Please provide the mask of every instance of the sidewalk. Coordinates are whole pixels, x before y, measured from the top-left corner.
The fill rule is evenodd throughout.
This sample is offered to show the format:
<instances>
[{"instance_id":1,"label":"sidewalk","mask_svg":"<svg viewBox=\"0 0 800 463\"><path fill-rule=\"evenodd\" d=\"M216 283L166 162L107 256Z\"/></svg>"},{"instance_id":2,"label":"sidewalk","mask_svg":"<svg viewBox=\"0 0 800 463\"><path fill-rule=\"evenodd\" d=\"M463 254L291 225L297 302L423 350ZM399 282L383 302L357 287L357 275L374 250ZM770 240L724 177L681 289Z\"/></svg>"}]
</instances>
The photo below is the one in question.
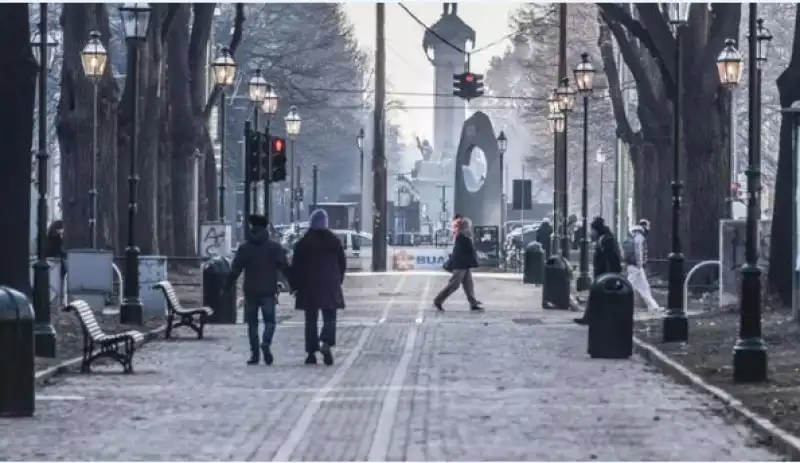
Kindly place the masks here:
<instances>
[{"instance_id":1,"label":"sidewalk","mask_svg":"<svg viewBox=\"0 0 800 463\"><path fill-rule=\"evenodd\" d=\"M480 279L475 283L488 312L481 314L469 313L462 295L455 295L442 315L431 310L430 301L445 277L396 275L347 278L347 308L342 314L334 367L303 365L302 317L296 316L278 327L274 349L276 365L248 367L244 326L211 326L206 341L184 340L148 344L137 356L134 376L111 373L64 376L39 393L36 416L27 420L0 420L0 457L10 460L290 460L294 461L391 460L622 460L745 461L778 459L766 450L749 445L755 440L743 426L726 424L714 402L646 367L638 358L622 361L588 360L585 329L571 324L573 314L536 309L540 297L533 288L511 281Z\"/></svg>"}]
</instances>

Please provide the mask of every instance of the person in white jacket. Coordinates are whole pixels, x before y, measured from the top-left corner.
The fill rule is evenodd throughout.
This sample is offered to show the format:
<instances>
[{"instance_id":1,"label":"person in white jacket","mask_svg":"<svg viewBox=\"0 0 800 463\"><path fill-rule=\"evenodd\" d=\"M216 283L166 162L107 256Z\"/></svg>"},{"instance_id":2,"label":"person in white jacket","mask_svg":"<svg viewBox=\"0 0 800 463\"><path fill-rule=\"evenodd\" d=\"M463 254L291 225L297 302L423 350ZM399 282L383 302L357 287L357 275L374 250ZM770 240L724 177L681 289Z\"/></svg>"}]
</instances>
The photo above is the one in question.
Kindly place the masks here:
<instances>
[{"instance_id":1,"label":"person in white jacket","mask_svg":"<svg viewBox=\"0 0 800 463\"><path fill-rule=\"evenodd\" d=\"M648 255L647 248L647 236L649 229L649 222L645 219L641 219L636 226L632 227L629 235L623 244L624 257L627 268L627 277L633 288L642 298L646 303L649 310L655 311L660 309L658 304L653 297L651 289L644 269L647 262Z\"/></svg>"}]
</instances>

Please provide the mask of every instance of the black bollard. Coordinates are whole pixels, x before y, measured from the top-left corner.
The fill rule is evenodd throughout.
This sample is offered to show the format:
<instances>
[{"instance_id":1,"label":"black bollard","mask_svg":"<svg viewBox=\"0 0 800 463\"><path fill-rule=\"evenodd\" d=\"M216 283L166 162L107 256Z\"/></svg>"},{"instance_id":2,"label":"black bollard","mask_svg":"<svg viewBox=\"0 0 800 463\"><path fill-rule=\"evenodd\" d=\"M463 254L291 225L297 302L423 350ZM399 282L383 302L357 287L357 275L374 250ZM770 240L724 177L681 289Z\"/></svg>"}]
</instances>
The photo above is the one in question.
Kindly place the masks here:
<instances>
[{"instance_id":1,"label":"black bollard","mask_svg":"<svg viewBox=\"0 0 800 463\"><path fill-rule=\"evenodd\" d=\"M547 260L544 269L544 277L542 293L542 307L545 309L566 310L570 310L570 294L571 270L569 262L562 255L554 255Z\"/></svg>"},{"instance_id":2,"label":"black bollard","mask_svg":"<svg viewBox=\"0 0 800 463\"><path fill-rule=\"evenodd\" d=\"M591 358L616 359L631 358L633 351L634 297L634 291L628 280L618 274L609 273L602 275L594 281L591 287L586 310L586 316L589 325L588 334L588 352Z\"/></svg>"},{"instance_id":3,"label":"black bollard","mask_svg":"<svg viewBox=\"0 0 800 463\"><path fill-rule=\"evenodd\" d=\"M209 318L209 323L214 324L236 324L236 286L224 292L224 286L227 279L231 272L231 264L228 259L220 256L215 256L207 261L203 267L202 274L203 296L203 306L210 307L214 312Z\"/></svg>"},{"instance_id":4,"label":"black bollard","mask_svg":"<svg viewBox=\"0 0 800 463\"><path fill-rule=\"evenodd\" d=\"M33 416L35 408L34 328L34 314L29 301L23 294L11 288L2 286L0 290L0 357L0 417L28 417Z\"/></svg>"},{"instance_id":5,"label":"black bollard","mask_svg":"<svg viewBox=\"0 0 800 463\"><path fill-rule=\"evenodd\" d=\"M533 242L525 249L523 261L523 283L528 284L536 284L540 285L544 283L545 261L545 253L541 244L537 242Z\"/></svg>"}]
</instances>

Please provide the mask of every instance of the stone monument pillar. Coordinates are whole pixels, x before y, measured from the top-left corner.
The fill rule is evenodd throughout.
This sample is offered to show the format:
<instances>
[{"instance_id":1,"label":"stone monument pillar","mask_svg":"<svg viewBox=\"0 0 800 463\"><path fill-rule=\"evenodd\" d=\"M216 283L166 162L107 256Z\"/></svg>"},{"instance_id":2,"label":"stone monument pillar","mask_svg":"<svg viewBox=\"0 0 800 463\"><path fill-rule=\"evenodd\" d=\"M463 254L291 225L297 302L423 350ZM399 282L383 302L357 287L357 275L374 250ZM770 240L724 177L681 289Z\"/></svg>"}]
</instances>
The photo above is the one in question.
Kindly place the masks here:
<instances>
[{"instance_id":1,"label":"stone monument pillar","mask_svg":"<svg viewBox=\"0 0 800 463\"><path fill-rule=\"evenodd\" d=\"M453 74L465 72L467 56L441 40L443 39L462 50L468 51L475 42L475 32L457 15L457 3L444 3L442 16L431 28L434 33L426 31L423 40L423 48L435 70L433 93L435 97L433 149L432 161L437 162L454 156L460 136L461 129L465 119L466 109L465 101L452 96L453 82Z\"/></svg>"}]
</instances>

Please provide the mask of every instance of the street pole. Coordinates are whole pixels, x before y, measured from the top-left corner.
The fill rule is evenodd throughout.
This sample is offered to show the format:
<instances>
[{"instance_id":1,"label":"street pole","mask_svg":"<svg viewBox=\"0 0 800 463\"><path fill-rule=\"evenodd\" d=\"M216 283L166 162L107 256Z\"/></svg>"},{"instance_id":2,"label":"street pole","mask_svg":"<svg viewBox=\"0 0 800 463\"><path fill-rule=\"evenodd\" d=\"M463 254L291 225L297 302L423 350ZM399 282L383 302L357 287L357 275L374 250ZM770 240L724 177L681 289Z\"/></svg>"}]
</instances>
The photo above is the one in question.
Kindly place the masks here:
<instances>
[{"instance_id":1,"label":"street pole","mask_svg":"<svg viewBox=\"0 0 800 463\"><path fill-rule=\"evenodd\" d=\"M668 278L668 312L663 321L663 342L688 342L688 321L683 303L684 295L683 289L684 283L684 274L683 270L684 258L681 249L680 226L681 192L683 186L680 180L680 165L682 145L682 86L682 23L676 20L675 27L676 46L675 51L675 78L673 122L673 181L671 186L672 190L672 250L668 258L669 263Z\"/></svg>"},{"instance_id":2,"label":"street pole","mask_svg":"<svg viewBox=\"0 0 800 463\"><path fill-rule=\"evenodd\" d=\"M569 116L568 111L563 111L564 123L562 150L561 191L561 218L562 222L561 227L561 250L562 256L568 263L570 258L570 250L568 226L568 134L568 124ZM565 77L562 81L565 88L569 86L569 79Z\"/></svg>"},{"instance_id":3,"label":"street pole","mask_svg":"<svg viewBox=\"0 0 800 463\"><path fill-rule=\"evenodd\" d=\"M289 210L289 223L293 224L295 220L295 198L296 194L295 187L296 189L295 176L295 154L294 137L290 137L290 152L291 157L290 166L290 187Z\"/></svg>"},{"instance_id":4,"label":"street pole","mask_svg":"<svg viewBox=\"0 0 800 463\"><path fill-rule=\"evenodd\" d=\"M295 199L294 205L295 209L295 216L298 223L301 219L301 215L300 206L303 201L303 197L302 193L303 191L301 175L301 166L296 166L296 173L297 179L295 185L294 199Z\"/></svg>"},{"instance_id":5,"label":"street pole","mask_svg":"<svg viewBox=\"0 0 800 463\"><path fill-rule=\"evenodd\" d=\"M264 154L267 158L267 171L263 177L264 187L263 210L268 224L272 224L272 215L271 217L272 209L272 164L271 149L272 145L270 137L270 131L271 115L267 113L267 118L265 128L265 137L267 150Z\"/></svg>"},{"instance_id":6,"label":"street pole","mask_svg":"<svg viewBox=\"0 0 800 463\"><path fill-rule=\"evenodd\" d=\"M243 144L245 152L244 173L243 210L242 223L243 235L246 240L249 236L249 229L248 222L252 207L252 185L250 173L252 169L251 162L251 151L255 145L251 139L253 134L251 122L246 120L244 126L245 143Z\"/></svg>"},{"instance_id":7,"label":"street pole","mask_svg":"<svg viewBox=\"0 0 800 463\"><path fill-rule=\"evenodd\" d=\"M604 186L604 163L600 163L600 185L598 209L599 211L599 216L603 218L603 198L604 190L603 192Z\"/></svg>"},{"instance_id":8,"label":"street pole","mask_svg":"<svg viewBox=\"0 0 800 463\"><path fill-rule=\"evenodd\" d=\"M90 241L92 249L97 249L97 239L96 226L98 209L97 194L97 183L96 176L98 157L97 146L98 130L97 126L98 122L98 84L99 76L92 76L93 92L93 123L92 146L92 158L90 174L90 188L89 192L90 206L89 229Z\"/></svg>"},{"instance_id":9,"label":"street pole","mask_svg":"<svg viewBox=\"0 0 800 463\"><path fill-rule=\"evenodd\" d=\"M138 132L139 122L139 38L128 39L132 53L130 73L133 77L132 94L132 112L133 128L130 138L130 161L128 183L129 193L128 218L128 244L125 251L125 264L124 295L120 310L120 323L129 324L143 325L143 309L139 291L139 257L140 251L136 244L135 228L137 215L138 176L137 171Z\"/></svg>"},{"instance_id":10,"label":"street pole","mask_svg":"<svg viewBox=\"0 0 800 463\"><path fill-rule=\"evenodd\" d=\"M363 208L362 206L364 199L364 154L363 145L359 147L360 156L359 183L359 208L360 212Z\"/></svg>"},{"instance_id":11,"label":"street pole","mask_svg":"<svg viewBox=\"0 0 800 463\"><path fill-rule=\"evenodd\" d=\"M50 267L46 257L47 217L48 174L47 170L49 155L47 151L47 88L48 66L47 3L40 3L39 44L38 107L38 137L37 170L38 193L37 202L37 259L33 266L34 274L33 303L35 315L35 325L34 329L35 343L35 355L41 357L56 358L56 333L51 321L50 304Z\"/></svg>"},{"instance_id":12,"label":"street pole","mask_svg":"<svg viewBox=\"0 0 800 463\"><path fill-rule=\"evenodd\" d=\"M259 185L259 181L262 177L261 148L261 144L259 128L259 114L258 103L254 103L253 112L253 121L252 128L256 141L253 148L256 149L257 154L254 159L258 163L255 167L256 173L255 181L251 183L251 189L253 209L253 213L256 214L259 212L258 196Z\"/></svg>"},{"instance_id":13,"label":"street pole","mask_svg":"<svg viewBox=\"0 0 800 463\"><path fill-rule=\"evenodd\" d=\"M318 167L315 163L312 166L312 210L315 210L317 208L318 198Z\"/></svg>"},{"instance_id":14,"label":"street pole","mask_svg":"<svg viewBox=\"0 0 800 463\"><path fill-rule=\"evenodd\" d=\"M554 207L556 212L554 216L554 230L555 230L553 255L557 255L559 245L561 249L561 253L568 261L569 255L569 249L566 226L568 205L566 204L567 198L567 139L567 130L568 116L564 111L564 131L555 135L554 163L556 167L554 178L554 184L558 185L555 194ZM567 77L567 30L568 12L566 3L559 3L559 20L558 85Z\"/></svg>"},{"instance_id":15,"label":"street pole","mask_svg":"<svg viewBox=\"0 0 800 463\"><path fill-rule=\"evenodd\" d=\"M761 321L761 271L758 265L758 223L760 215L760 177L761 79L762 70L758 60L758 44L760 27L762 20L758 19L757 3L750 3L749 8L748 67L748 89L749 111L748 138L749 150L747 176L747 188L748 196L746 230L745 263L742 268L739 337L734 347L733 376L735 382L762 382L767 380L767 350L762 336Z\"/></svg>"},{"instance_id":16,"label":"street pole","mask_svg":"<svg viewBox=\"0 0 800 463\"><path fill-rule=\"evenodd\" d=\"M386 215L387 203L387 191L386 162L384 140L384 111L386 91L385 87L386 75L385 24L385 3L376 3L376 42L375 65L375 98L373 131L373 182L374 186L373 197L373 213L372 271L386 271L386 257L387 219Z\"/></svg>"},{"instance_id":17,"label":"street pole","mask_svg":"<svg viewBox=\"0 0 800 463\"><path fill-rule=\"evenodd\" d=\"M225 165L226 143L226 97L225 90L223 87L220 92L219 111L221 121L220 140L220 179L218 205L219 213L219 220L222 224L226 221L225 212L225 198L226 184Z\"/></svg>"},{"instance_id":18,"label":"street pole","mask_svg":"<svg viewBox=\"0 0 800 463\"><path fill-rule=\"evenodd\" d=\"M582 166L583 172L581 197L582 230L580 248L580 273L576 283L576 289L579 291L584 291L589 289L592 280L589 275L588 254L588 165L588 133L589 93L584 90L583 101L583 147ZM601 167L601 189L602 187L602 165Z\"/></svg>"}]
</instances>

